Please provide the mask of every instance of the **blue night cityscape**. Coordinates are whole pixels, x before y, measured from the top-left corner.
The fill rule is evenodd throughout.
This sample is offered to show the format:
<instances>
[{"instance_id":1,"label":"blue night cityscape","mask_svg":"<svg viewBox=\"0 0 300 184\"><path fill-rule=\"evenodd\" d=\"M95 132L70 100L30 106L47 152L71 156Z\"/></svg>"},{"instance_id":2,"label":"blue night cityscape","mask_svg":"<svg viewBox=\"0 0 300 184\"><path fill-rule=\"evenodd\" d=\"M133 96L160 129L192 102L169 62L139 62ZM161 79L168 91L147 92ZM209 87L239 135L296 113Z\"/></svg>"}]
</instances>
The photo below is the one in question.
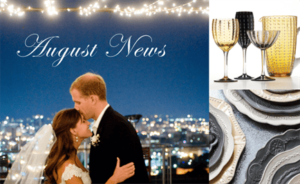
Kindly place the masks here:
<instances>
[{"instance_id":1,"label":"blue night cityscape","mask_svg":"<svg viewBox=\"0 0 300 184\"><path fill-rule=\"evenodd\" d=\"M136 130L141 142L142 146L150 148L150 162L145 159L146 167L150 165L151 183L196 183L207 177L208 159L209 111L208 92L209 88L208 79L208 13L201 13L200 9L208 8L208 1L199 0L191 6L199 9L199 14L193 13L172 14L158 13L154 15L124 16L118 13L104 12L91 13L88 17L77 12L58 12L58 15L49 16L46 12L25 12L24 16L11 15L5 12L0 13L0 148L0 156L7 156L7 167L0 167L0 179L4 178L21 147L31 140L40 127L46 124L51 124L55 114L62 109L75 107L69 91L71 83L79 76L88 72L96 73L102 76L106 82L108 103L117 111L128 118ZM122 7L132 6L138 7L155 2L149 0L142 1L126 0L122 1L112 0L98 0L99 4L114 7L118 4ZM87 169L89 168L89 158L90 140L86 139L81 145L78 152L80 160ZM57 7L72 8L87 5L95 1L75 1L67 0L60 2L56 1ZM16 5L38 7L44 6L38 1L8 1ZM181 1L164 1L170 3L184 4Z\"/></svg>"}]
</instances>

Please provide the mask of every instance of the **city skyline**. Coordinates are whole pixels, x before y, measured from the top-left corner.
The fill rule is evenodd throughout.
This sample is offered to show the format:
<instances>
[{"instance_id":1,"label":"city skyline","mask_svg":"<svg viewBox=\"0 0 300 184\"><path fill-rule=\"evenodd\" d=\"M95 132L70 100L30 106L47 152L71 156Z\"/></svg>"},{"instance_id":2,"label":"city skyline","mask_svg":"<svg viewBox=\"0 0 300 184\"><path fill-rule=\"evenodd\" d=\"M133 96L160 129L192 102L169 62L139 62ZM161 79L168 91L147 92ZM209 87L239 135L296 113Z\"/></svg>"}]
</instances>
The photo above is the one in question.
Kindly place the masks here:
<instances>
[{"instance_id":1,"label":"city skyline","mask_svg":"<svg viewBox=\"0 0 300 184\"><path fill-rule=\"evenodd\" d=\"M176 117L175 115L163 114L149 114L147 115L142 115L142 119L149 118L149 117L154 118L162 118L179 119L184 119L189 118L198 119L202 121L202 119L206 120L206 118L202 117L195 117L191 114L187 114L187 115L183 117L183 116ZM1 120L0 118L0 122L9 119L17 120L31 118L35 119L37 116L41 116L43 120L44 119L51 120L55 117L47 117L42 114L34 114L29 116L17 118L13 117L6 116L4 119ZM126 115L123 116L129 116L129 114L126 114ZM134 114L130 114L131 116L132 115ZM92 120L91 118L90 120Z\"/></svg>"},{"instance_id":2,"label":"city skyline","mask_svg":"<svg viewBox=\"0 0 300 184\"><path fill-rule=\"evenodd\" d=\"M135 129L143 145L147 145L151 144L179 146L198 145L206 145L208 140L209 130L208 122L203 118L196 118L189 115L185 118L179 117L169 117L168 115L161 117L157 115L154 115L150 117L145 117L137 116L137 120L132 117L127 117ZM4 121L0 121L0 156L2 151L9 151L9 149L18 149L32 139L42 126L52 123L52 119L44 117L43 115L35 115L31 118L21 119L15 119L7 117ZM90 128L91 130L92 125L91 123ZM90 138L86 141L89 142Z\"/></svg>"}]
</instances>

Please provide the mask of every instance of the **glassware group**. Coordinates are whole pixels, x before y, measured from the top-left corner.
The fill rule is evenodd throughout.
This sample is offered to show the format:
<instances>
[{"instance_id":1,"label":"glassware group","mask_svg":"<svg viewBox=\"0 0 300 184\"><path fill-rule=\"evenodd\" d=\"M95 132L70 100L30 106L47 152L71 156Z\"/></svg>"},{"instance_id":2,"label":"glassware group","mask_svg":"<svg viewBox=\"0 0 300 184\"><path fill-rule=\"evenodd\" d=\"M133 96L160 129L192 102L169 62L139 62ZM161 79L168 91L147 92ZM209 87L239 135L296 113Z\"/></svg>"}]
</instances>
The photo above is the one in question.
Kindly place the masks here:
<instances>
[{"instance_id":1,"label":"glassware group","mask_svg":"<svg viewBox=\"0 0 300 184\"><path fill-rule=\"evenodd\" d=\"M212 30L213 38L218 47L224 52L224 77L214 82L235 82L239 80L266 81L274 81L274 79L265 75L264 67L266 63L268 72L270 76L281 77L290 76L292 72L294 64L296 50L297 32L297 16L266 16L261 18L263 29L262 31L254 31L254 17L252 12L236 12L235 19L213 19L212 24ZM228 53L237 42L242 47L243 55L243 74L235 78L236 80L228 78ZM262 57L261 68L262 66L261 75L254 79L247 74L247 65L246 56L247 48L251 42L254 46L261 49Z\"/></svg>"}]
</instances>

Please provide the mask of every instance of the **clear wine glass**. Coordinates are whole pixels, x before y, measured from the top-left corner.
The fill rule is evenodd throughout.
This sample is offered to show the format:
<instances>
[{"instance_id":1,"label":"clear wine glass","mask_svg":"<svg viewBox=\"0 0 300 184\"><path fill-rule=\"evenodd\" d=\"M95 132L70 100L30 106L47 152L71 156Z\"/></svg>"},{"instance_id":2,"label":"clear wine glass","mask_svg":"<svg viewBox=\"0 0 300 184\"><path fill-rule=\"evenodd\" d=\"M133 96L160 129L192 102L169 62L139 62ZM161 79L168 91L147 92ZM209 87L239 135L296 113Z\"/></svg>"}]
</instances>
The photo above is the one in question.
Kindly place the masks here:
<instances>
[{"instance_id":1,"label":"clear wine glass","mask_svg":"<svg viewBox=\"0 0 300 184\"><path fill-rule=\"evenodd\" d=\"M251 42L253 43L253 45L260 49L261 49L262 57L262 67L261 76L258 77L254 79L251 80L253 81L274 81L275 79L265 76L264 65L265 67L266 59L266 49L270 48L276 41L280 33L280 31L247 31L247 33Z\"/></svg>"}]
</instances>

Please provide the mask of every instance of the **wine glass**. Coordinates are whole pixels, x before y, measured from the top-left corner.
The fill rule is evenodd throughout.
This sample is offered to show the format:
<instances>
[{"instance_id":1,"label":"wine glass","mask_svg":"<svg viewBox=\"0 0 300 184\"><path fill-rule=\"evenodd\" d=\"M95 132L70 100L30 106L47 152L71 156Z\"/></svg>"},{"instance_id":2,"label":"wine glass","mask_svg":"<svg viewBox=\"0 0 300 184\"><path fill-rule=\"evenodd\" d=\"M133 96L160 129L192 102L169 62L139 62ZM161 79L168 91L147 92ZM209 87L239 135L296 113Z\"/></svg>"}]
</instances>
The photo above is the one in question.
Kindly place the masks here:
<instances>
[{"instance_id":1,"label":"wine glass","mask_svg":"<svg viewBox=\"0 0 300 184\"><path fill-rule=\"evenodd\" d=\"M236 12L236 17L234 18L238 19L240 28L239 33L239 38L238 42L241 47L242 47L243 55L243 74L238 77L234 78L240 80L248 80L252 79L252 77L248 75L247 76L246 65L246 54L247 48L251 43L250 39L248 38L247 31L250 30L254 30L254 20L253 13L251 12Z\"/></svg>"},{"instance_id":2,"label":"wine glass","mask_svg":"<svg viewBox=\"0 0 300 184\"><path fill-rule=\"evenodd\" d=\"M212 24L212 28L213 38L218 47L223 51L224 55L224 75L223 79L215 80L215 82L234 82L238 81L228 78L228 53L231 48L237 43L239 36L239 23L237 19L213 19Z\"/></svg>"},{"instance_id":3,"label":"wine glass","mask_svg":"<svg viewBox=\"0 0 300 184\"><path fill-rule=\"evenodd\" d=\"M262 57L262 67L261 76L258 77L254 79L251 80L253 81L274 81L275 79L265 76L264 65L265 67L266 57L266 49L270 48L276 41L280 33L280 31L247 31L248 36L250 40L257 48L261 49Z\"/></svg>"}]
</instances>

